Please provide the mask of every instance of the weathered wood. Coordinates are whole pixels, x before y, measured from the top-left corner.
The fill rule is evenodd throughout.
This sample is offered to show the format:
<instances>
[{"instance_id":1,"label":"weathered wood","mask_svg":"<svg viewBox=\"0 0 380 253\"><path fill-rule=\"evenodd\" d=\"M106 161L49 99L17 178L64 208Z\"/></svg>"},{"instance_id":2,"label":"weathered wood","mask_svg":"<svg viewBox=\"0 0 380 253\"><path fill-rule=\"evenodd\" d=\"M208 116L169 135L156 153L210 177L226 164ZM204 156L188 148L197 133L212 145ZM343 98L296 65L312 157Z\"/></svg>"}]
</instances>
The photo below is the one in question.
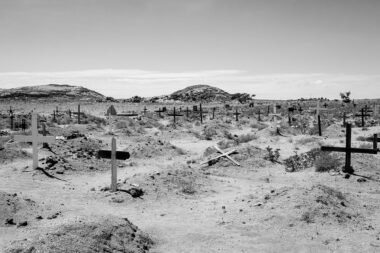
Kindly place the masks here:
<instances>
[{"instance_id":1,"label":"weathered wood","mask_svg":"<svg viewBox=\"0 0 380 253\"><path fill-rule=\"evenodd\" d=\"M174 106L173 110L173 113L169 114L168 115L168 116L172 116L173 118L174 126L176 123L176 117L180 117L184 115L180 114L177 114L176 112L176 108Z\"/></svg>"},{"instance_id":2,"label":"weathered wood","mask_svg":"<svg viewBox=\"0 0 380 253\"><path fill-rule=\"evenodd\" d=\"M216 146L214 146L215 149L223 155L221 156L224 156L230 160L237 165L240 166L240 164L231 157L230 158L229 154L221 150L221 149Z\"/></svg>"},{"instance_id":3,"label":"weathered wood","mask_svg":"<svg viewBox=\"0 0 380 253\"><path fill-rule=\"evenodd\" d=\"M351 153L375 154L379 153L378 152L375 142L374 143L373 149L352 148L351 144L352 128L351 124L346 123L346 147L336 147L322 146L321 149L322 151L345 152L345 165L343 169L343 172L351 174L355 172L351 165Z\"/></svg>"},{"instance_id":4,"label":"weathered wood","mask_svg":"<svg viewBox=\"0 0 380 253\"><path fill-rule=\"evenodd\" d=\"M318 120L318 130L319 136L322 136L322 132L321 121L320 115L317 116Z\"/></svg>"},{"instance_id":5,"label":"weathered wood","mask_svg":"<svg viewBox=\"0 0 380 253\"><path fill-rule=\"evenodd\" d=\"M31 136L19 135L14 136L14 140L16 141L23 142L32 142L33 156L33 169L37 169L38 167L38 146L37 148L38 143L43 143L43 142L47 143L51 143L55 142L56 138L53 136L42 136L38 134L37 121L37 114L33 112L32 117L32 134Z\"/></svg>"},{"instance_id":6,"label":"weathered wood","mask_svg":"<svg viewBox=\"0 0 380 253\"><path fill-rule=\"evenodd\" d=\"M106 159L110 159L112 158L112 154L111 150L99 150L97 154L97 156L100 160L100 158ZM130 158L130 153L125 151L117 151L116 154L116 160L126 160Z\"/></svg>"},{"instance_id":7,"label":"weathered wood","mask_svg":"<svg viewBox=\"0 0 380 253\"><path fill-rule=\"evenodd\" d=\"M372 115L367 114L364 110L366 109L362 108L361 110L361 114L356 114L355 117L361 117L362 123L361 127L364 127L365 125L365 118L370 116Z\"/></svg>"},{"instance_id":8,"label":"weathered wood","mask_svg":"<svg viewBox=\"0 0 380 253\"><path fill-rule=\"evenodd\" d=\"M117 151L116 144L116 139L113 137L111 141L111 150L99 150L97 156L99 160L100 158L107 159L111 159L111 191L113 192L117 191L117 171L116 160L125 160L129 158L130 156L129 152L121 151Z\"/></svg>"},{"instance_id":9,"label":"weathered wood","mask_svg":"<svg viewBox=\"0 0 380 253\"><path fill-rule=\"evenodd\" d=\"M238 116L242 113L239 113L237 107L236 110L234 114L236 118L236 122L237 121L239 120Z\"/></svg>"}]
</instances>

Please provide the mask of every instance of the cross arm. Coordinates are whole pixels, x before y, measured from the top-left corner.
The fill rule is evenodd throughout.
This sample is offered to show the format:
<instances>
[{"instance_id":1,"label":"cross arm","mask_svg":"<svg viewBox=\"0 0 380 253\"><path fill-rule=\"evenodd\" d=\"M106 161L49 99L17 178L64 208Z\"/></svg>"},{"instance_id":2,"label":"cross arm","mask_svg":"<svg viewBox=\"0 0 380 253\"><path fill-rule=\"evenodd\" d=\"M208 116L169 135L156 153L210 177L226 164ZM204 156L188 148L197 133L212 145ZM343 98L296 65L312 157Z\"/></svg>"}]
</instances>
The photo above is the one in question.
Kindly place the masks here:
<instances>
[{"instance_id":1,"label":"cross arm","mask_svg":"<svg viewBox=\"0 0 380 253\"><path fill-rule=\"evenodd\" d=\"M347 152L354 153L360 153L373 154L377 154L378 152L378 150L374 149L367 149L355 148L351 148L347 150L347 148L343 147L332 147L322 146L321 149L323 151L329 151L344 152L349 151Z\"/></svg>"}]
</instances>

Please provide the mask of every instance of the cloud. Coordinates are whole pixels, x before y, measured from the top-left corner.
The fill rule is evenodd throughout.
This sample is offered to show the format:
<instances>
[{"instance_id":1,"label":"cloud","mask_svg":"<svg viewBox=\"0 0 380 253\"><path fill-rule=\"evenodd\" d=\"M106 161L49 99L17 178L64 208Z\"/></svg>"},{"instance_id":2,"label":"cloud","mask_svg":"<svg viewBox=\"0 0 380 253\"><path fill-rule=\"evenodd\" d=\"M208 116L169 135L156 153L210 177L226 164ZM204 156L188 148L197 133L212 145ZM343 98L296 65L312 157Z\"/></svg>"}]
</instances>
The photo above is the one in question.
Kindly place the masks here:
<instances>
[{"instance_id":1,"label":"cloud","mask_svg":"<svg viewBox=\"0 0 380 253\"><path fill-rule=\"evenodd\" d=\"M183 72L168 72L131 69L95 69L91 70L56 72L14 72L0 73L0 88L10 88L31 85L37 85L53 83L79 85L95 90L109 96L123 98L135 95L146 96L153 96L167 94L190 85L201 84L207 84L216 86L230 92L246 92L252 94L256 94L258 98L284 99L306 97L320 97L337 98L342 91L352 91L353 97L362 98L380 98L378 86L380 75L357 75L312 73L307 74L299 73L279 73L260 75L254 75L245 71L233 69Z\"/></svg>"}]
</instances>

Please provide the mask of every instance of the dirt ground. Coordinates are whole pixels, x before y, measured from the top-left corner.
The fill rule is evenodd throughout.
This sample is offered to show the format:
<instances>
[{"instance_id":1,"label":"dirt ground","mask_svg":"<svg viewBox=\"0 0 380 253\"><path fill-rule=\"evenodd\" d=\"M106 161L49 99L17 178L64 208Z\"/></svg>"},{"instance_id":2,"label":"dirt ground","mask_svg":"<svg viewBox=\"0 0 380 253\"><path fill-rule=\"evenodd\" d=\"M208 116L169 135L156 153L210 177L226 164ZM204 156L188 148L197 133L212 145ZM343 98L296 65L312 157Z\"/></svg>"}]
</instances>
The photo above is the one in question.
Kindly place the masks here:
<instances>
[{"instance_id":1,"label":"dirt ground","mask_svg":"<svg viewBox=\"0 0 380 253\"><path fill-rule=\"evenodd\" d=\"M245 122L226 121L224 117L213 121L207 119L204 125L182 119L176 127L172 127L170 118L161 119L153 118L144 120L124 119L114 124L113 130L107 125L92 124L67 126L53 124L48 127L48 133L68 138L59 140L48 149L39 148L40 166L53 177L49 177L39 170L31 170L30 145L8 142L3 152L13 152L11 157L4 155L0 164L0 252L65 252L63 246L71 252L153 252L157 253L200 252L380 252L380 155L354 154L352 158L355 174L345 179L345 174L335 171L321 173L315 171L315 166L295 172L287 172L282 161L296 153L302 153L326 145L344 146L344 129L338 124L329 127L324 137L296 134L281 136L273 134L269 123L261 126L251 118ZM98 160L95 153L100 148L109 148L112 136L116 138L118 150L125 150L131 153L131 159L118 162L118 186L120 191L113 193L108 190L111 176L109 160ZM237 153L230 156L242 165L237 166L224 157L212 163L200 164L219 154L211 147L217 144L224 149L236 149ZM380 127L372 127L367 129L353 128L353 147L371 144L357 139L362 136L367 137L380 132ZM280 151L279 163L266 160L267 146ZM344 162L344 156L339 154L340 161ZM142 194L133 194L142 189ZM252 137L244 141L244 136ZM68 140L74 131L75 136Z\"/></svg>"}]
</instances>

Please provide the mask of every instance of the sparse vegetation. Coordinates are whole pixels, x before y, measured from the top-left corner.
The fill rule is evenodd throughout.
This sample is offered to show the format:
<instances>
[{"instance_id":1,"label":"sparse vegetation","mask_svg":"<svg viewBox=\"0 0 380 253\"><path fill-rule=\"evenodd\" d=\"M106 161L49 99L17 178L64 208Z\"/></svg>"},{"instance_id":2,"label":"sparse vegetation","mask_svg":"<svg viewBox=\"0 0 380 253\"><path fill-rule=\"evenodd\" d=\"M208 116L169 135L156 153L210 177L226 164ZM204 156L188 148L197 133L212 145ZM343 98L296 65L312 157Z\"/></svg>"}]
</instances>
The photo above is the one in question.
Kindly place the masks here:
<instances>
[{"instance_id":1,"label":"sparse vegetation","mask_svg":"<svg viewBox=\"0 0 380 253\"><path fill-rule=\"evenodd\" d=\"M327 172L332 170L335 171L339 170L339 168L341 165L341 163L339 157L335 154L334 154L327 152L322 152L319 157L318 156L315 162L316 172Z\"/></svg>"}]
</instances>

